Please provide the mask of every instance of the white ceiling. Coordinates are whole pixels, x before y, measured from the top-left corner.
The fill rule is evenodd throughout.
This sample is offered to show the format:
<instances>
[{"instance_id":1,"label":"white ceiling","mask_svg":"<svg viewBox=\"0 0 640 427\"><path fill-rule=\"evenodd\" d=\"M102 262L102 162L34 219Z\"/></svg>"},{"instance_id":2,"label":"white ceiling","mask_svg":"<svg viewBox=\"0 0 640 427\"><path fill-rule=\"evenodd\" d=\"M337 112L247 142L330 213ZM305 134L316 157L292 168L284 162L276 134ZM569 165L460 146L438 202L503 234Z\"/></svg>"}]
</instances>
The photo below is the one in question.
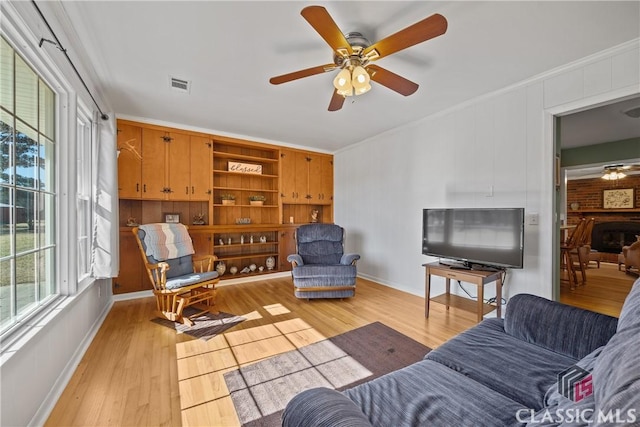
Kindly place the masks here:
<instances>
[{"instance_id":1,"label":"white ceiling","mask_svg":"<svg viewBox=\"0 0 640 427\"><path fill-rule=\"evenodd\" d=\"M137 1L78 1L62 3L99 79L98 91L103 94L118 115L174 123L196 128L334 151L367 138L600 51L640 37L640 1L447 2L416 1L410 2L356 1L352 2L236 1ZM325 6L343 32L358 31L374 42L434 13L440 13L449 20L446 34L380 60L379 65L419 84L419 91L406 98L377 84L370 92L347 102L339 112L327 112L335 71L276 86L268 82L270 77L332 62L332 51L300 14L300 10L309 3ZM190 95L178 93L169 88L169 75L193 82Z\"/></svg>"},{"instance_id":2,"label":"white ceiling","mask_svg":"<svg viewBox=\"0 0 640 427\"><path fill-rule=\"evenodd\" d=\"M624 112L633 108L640 108L640 97L633 98L594 108L562 117L560 130L561 134L561 144L563 149L572 148L640 137L640 119L627 116Z\"/></svg>"}]
</instances>

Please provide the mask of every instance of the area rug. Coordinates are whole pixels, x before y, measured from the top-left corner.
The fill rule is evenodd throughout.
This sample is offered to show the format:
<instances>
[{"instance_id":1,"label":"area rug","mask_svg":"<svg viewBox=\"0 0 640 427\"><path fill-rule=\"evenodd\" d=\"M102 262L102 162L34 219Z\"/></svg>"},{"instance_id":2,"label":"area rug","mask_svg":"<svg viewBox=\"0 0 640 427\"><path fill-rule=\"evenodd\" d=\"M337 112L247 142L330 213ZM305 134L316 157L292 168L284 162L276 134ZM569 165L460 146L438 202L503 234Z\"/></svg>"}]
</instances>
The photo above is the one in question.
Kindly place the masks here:
<instances>
[{"instance_id":1,"label":"area rug","mask_svg":"<svg viewBox=\"0 0 640 427\"><path fill-rule=\"evenodd\" d=\"M195 325L189 326L181 323L155 317L152 321L159 324L175 329L179 333L183 333L206 341L221 333L246 320L244 317L224 312L217 314L205 313L193 319ZM201 311L191 307L187 307L183 312L184 316L189 316Z\"/></svg>"},{"instance_id":2,"label":"area rug","mask_svg":"<svg viewBox=\"0 0 640 427\"><path fill-rule=\"evenodd\" d=\"M423 359L429 348L379 322L375 322L329 339L249 365L225 374L224 378L231 395L238 416L243 426L250 427L265 426L280 426L282 411L291 397L304 390L316 387L326 387L339 390L350 388Z\"/></svg>"}]
</instances>

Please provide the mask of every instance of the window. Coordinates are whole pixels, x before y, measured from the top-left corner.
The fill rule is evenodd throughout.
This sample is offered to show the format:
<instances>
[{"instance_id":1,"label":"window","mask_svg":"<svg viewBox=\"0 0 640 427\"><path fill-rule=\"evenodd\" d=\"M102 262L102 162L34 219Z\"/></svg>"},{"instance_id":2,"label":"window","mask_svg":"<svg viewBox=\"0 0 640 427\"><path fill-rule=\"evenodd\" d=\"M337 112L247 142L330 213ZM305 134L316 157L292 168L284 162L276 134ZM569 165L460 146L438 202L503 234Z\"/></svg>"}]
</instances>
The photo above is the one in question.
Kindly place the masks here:
<instances>
[{"instance_id":1,"label":"window","mask_svg":"<svg viewBox=\"0 0 640 427\"><path fill-rule=\"evenodd\" d=\"M0 140L1 144L0 211L0 333L5 332L24 317L37 309L57 293L55 264L56 252L55 230L57 194L55 176L55 114L56 96L52 90L4 38L0 38Z\"/></svg>"},{"instance_id":2,"label":"window","mask_svg":"<svg viewBox=\"0 0 640 427\"><path fill-rule=\"evenodd\" d=\"M78 116L76 133L77 137L76 142L76 187L77 237L77 270L78 282L80 283L90 277L91 267L92 211L91 213L92 199L92 122L89 114L78 108Z\"/></svg>"}]
</instances>

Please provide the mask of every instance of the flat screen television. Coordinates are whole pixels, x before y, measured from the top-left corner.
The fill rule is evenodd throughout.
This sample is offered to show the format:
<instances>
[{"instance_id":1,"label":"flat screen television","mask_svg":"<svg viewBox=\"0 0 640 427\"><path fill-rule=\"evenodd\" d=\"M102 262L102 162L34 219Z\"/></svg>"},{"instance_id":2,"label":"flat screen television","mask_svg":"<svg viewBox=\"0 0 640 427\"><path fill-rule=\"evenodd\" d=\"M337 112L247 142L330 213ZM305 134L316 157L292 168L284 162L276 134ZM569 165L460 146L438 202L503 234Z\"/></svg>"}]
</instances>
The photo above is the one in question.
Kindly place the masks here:
<instances>
[{"instance_id":1,"label":"flat screen television","mask_svg":"<svg viewBox=\"0 0 640 427\"><path fill-rule=\"evenodd\" d=\"M511 268L523 268L524 216L524 208L446 208L442 209L423 209L423 234L422 253L426 255L458 261L461 268L471 268L475 265L488 267Z\"/></svg>"}]
</instances>

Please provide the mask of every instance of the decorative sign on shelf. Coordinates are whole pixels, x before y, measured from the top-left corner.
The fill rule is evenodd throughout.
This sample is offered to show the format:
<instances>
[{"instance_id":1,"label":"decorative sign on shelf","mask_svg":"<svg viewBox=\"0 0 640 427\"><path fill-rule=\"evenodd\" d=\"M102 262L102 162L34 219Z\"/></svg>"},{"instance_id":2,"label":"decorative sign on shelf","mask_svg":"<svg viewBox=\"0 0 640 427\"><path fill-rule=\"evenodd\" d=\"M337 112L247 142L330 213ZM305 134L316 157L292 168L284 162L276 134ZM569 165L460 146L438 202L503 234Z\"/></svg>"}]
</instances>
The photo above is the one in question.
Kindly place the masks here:
<instances>
[{"instance_id":1,"label":"decorative sign on shelf","mask_svg":"<svg viewBox=\"0 0 640 427\"><path fill-rule=\"evenodd\" d=\"M603 190L603 209L630 209L634 208L634 188L629 188L627 189L619 189Z\"/></svg>"},{"instance_id":2,"label":"decorative sign on shelf","mask_svg":"<svg viewBox=\"0 0 640 427\"><path fill-rule=\"evenodd\" d=\"M252 174L262 174L262 165L258 164L252 164L236 162L228 161L228 171L233 172Z\"/></svg>"}]
</instances>

